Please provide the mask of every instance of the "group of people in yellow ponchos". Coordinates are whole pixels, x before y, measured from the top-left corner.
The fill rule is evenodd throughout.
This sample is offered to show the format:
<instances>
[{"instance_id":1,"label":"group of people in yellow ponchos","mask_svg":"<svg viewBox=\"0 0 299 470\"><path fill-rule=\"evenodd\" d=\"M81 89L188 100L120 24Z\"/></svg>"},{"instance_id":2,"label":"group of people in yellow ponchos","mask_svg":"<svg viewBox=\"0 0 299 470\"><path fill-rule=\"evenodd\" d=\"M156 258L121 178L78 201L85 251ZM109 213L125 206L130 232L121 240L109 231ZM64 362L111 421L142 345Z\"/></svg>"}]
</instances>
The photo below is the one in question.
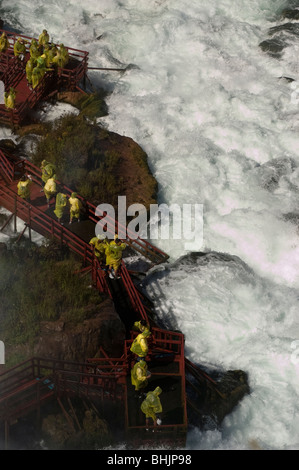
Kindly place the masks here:
<instances>
[{"instance_id":1,"label":"group of people in yellow ponchos","mask_svg":"<svg viewBox=\"0 0 299 470\"><path fill-rule=\"evenodd\" d=\"M41 164L41 171L42 187L41 192L44 192L47 202L48 207L50 207L52 198L55 198L55 207L54 212L59 222L63 225L62 219L68 204L69 206L69 212L70 216L69 223L72 223L74 219L80 220L83 206L81 201L78 197L77 193L73 192L68 198L67 195L57 191L56 172L56 166L50 162L43 160ZM17 185L18 195L30 203L30 195L32 182L31 177L27 175L23 175Z\"/></svg>"},{"instance_id":2,"label":"group of people in yellow ponchos","mask_svg":"<svg viewBox=\"0 0 299 470\"><path fill-rule=\"evenodd\" d=\"M29 85L34 89L38 86L47 71L50 71L65 67L69 61L69 53L65 46L61 43L58 48L55 44L50 43L48 34L46 30L43 30L43 33L39 36L39 40L32 39L29 49L30 57L26 64L26 77Z\"/></svg>"},{"instance_id":3,"label":"group of people in yellow ponchos","mask_svg":"<svg viewBox=\"0 0 299 470\"><path fill-rule=\"evenodd\" d=\"M69 61L69 54L63 43L61 43L58 48L55 44L50 43L50 39L47 30L44 29L40 35L38 41L34 38L31 41L29 49L30 57L26 64L26 77L29 85L34 89L38 86L47 71L51 71L60 67L64 68Z\"/></svg>"},{"instance_id":4,"label":"group of people in yellow ponchos","mask_svg":"<svg viewBox=\"0 0 299 470\"><path fill-rule=\"evenodd\" d=\"M123 251L126 247L126 244L121 241L116 234L111 242L103 235L99 235L91 239L89 243L93 248L95 255L99 261L101 266L107 267L108 273L110 278L119 279L119 271L121 266L122 256Z\"/></svg>"},{"instance_id":5,"label":"group of people in yellow ponchos","mask_svg":"<svg viewBox=\"0 0 299 470\"><path fill-rule=\"evenodd\" d=\"M70 225L76 219L79 223L83 210L83 205L77 193L73 192L69 197L59 190L56 180L56 166L50 162L43 160L41 163L41 173L42 187L41 192L44 192L48 206L50 209L52 199L55 199L55 207L54 211L59 223L64 224L63 217L66 211L69 206L69 221ZM107 267L108 273L111 278L118 278L122 259L122 254L126 246L116 235L110 243L106 237L100 235L91 239L89 243L94 249L94 253L103 267L104 263ZM30 201L31 180L29 176L23 175L17 186L19 196L28 201Z\"/></svg>"},{"instance_id":6,"label":"group of people in yellow ponchos","mask_svg":"<svg viewBox=\"0 0 299 470\"><path fill-rule=\"evenodd\" d=\"M38 40L33 38L30 44L29 49L30 57L26 63L25 69L28 85L34 89L40 84L46 72L65 67L69 61L69 54L67 49L62 42L58 47L50 42L48 31L44 29L42 33L39 36ZM21 62L24 62L26 58L26 45L30 42L20 37L15 42L13 48L14 52L14 56L19 58ZM4 103L7 109L14 109L16 104L16 90L10 86L10 90L5 92L4 97ZM0 55L8 50L10 44L5 32L3 32L0 38Z\"/></svg>"},{"instance_id":7,"label":"group of people in yellow ponchos","mask_svg":"<svg viewBox=\"0 0 299 470\"><path fill-rule=\"evenodd\" d=\"M133 330L138 330L139 334L135 338L132 343L130 350L136 357L136 361L131 370L131 382L138 394L138 398L143 398L140 408L145 415L146 423L147 427L150 423L150 419L152 419L154 426L162 424L161 418L162 406L159 395L162 393L162 389L158 386L153 390L146 393L140 393L142 389L146 388L151 377L151 373L149 372L146 360L148 352L148 339L151 334L149 326L145 320L141 320L134 323Z\"/></svg>"},{"instance_id":8,"label":"group of people in yellow ponchos","mask_svg":"<svg viewBox=\"0 0 299 470\"><path fill-rule=\"evenodd\" d=\"M50 162L43 160L41 164L42 180L43 189L40 191L44 191L47 201L48 207L50 207L50 202L52 198L55 198L55 206L54 213L57 218L59 223L64 224L63 219L68 203L69 205L69 212L70 216L69 223L72 223L74 219L77 219L79 223L83 206L81 200L78 198L77 193L73 192L69 198L67 195L61 192L57 191L56 174L56 170L55 166Z\"/></svg>"}]
</instances>

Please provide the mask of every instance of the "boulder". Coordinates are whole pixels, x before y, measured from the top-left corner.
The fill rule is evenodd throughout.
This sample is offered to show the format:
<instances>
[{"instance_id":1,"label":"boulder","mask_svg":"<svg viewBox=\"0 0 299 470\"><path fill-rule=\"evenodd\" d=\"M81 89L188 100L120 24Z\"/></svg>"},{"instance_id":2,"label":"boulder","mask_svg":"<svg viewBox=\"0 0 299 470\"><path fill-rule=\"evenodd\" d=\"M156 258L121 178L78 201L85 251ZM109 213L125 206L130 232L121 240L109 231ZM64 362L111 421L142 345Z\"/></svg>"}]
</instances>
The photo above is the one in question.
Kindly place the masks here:
<instances>
[{"instance_id":1,"label":"boulder","mask_svg":"<svg viewBox=\"0 0 299 470\"><path fill-rule=\"evenodd\" d=\"M204 380L203 377L197 374L191 378L187 371L187 381L186 388L188 408L188 422L203 429L214 429L220 426L223 420L228 414L232 412L245 395L250 393L247 373L241 370L230 370L222 373L214 382L208 380Z\"/></svg>"}]
</instances>

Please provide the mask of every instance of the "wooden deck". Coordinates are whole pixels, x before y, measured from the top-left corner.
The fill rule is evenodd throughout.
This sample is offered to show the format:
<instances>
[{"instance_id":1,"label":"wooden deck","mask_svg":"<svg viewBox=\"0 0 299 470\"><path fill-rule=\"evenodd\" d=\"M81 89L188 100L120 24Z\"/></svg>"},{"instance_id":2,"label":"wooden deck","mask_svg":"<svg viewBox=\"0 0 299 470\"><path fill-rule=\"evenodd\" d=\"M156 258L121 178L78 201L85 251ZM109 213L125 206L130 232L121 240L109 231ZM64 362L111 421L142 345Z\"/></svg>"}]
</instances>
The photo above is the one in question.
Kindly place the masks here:
<instances>
[{"instance_id":1,"label":"wooden deck","mask_svg":"<svg viewBox=\"0 0 299 470\"><path fill-rule=\"evenodd\" d=\"M0 30L0 33L5 32L9 40L9 49L0 55L0 80L4 83L5 91L9 91L10 87L16 88L16 107L12 110L7 109L4 104L0 104L0 123L13 127L17 126L24 122L30 110L34 108L39 103L55 95L58 91L63 90L73 91L78 90L82 91L79 85L86 75L88 60L88 52L71 48L67 48L70 58L69 63L63 68L53 69L53 71L47 71L40 84L33 90L28 84L25 70L26 62L30 57L29 48L32 38L27 36L13 33L8 31ZM16 40L20 37L27 41L26 48L27 52L23 61L14 56L13 48Z\"/></svg>"}]
</instances>

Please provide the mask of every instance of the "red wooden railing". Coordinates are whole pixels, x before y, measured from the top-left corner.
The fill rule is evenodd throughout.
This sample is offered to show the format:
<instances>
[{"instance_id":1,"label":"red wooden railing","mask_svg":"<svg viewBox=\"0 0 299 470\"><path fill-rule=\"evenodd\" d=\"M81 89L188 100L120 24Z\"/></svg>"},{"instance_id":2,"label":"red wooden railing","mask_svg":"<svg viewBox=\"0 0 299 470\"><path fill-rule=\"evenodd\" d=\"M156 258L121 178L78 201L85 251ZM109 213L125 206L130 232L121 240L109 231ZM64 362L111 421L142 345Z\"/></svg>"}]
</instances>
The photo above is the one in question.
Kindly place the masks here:
<instances>
[{"instance_id":1,"label":"red wooden railing","mask_svg":"<svg viewBox=\"0 0 299 470\"><path fill-rule=\"evenodd\" d=\"M0 373L0 421L6 421L11 422L40 407L42 403L52 397L58 398L74 396L81 397L99 398L103 401L109 400L115 402L121 400L124 404L125 434L136 443L146 441L149 437L146 433L145 424L143 420L137 424L131 425L135 420L137 401L132 409L132 391L128 391L128 383L131 389L130 379L128 382L132 359L129 350L132 340L126 340L124 348L124 354L119 358L109 357L101 348L99 352L101 357L91 358L84 362L76 362L34 357ZM180 408L179 416L176 422L172 424L163 424L159 429L159 438L173 445L179 440L183 443L185 439L187 428L187 418L184 373L184 336L180 333L167 331L152 327L153 340L150 347L149 361L154 360L155 355L163 353L173 354L172 363L178 365L170 371L159 369L153 372L155 378L175 380L180 384L180 390L176 391L177 402L176 406ZM131 405L129 398L131 394Z\"/></svg>"},{"instance_id":2,"label":"red wooden railing","mask_svg":"<svg viewBox=\"0 0 299 470\"><path fill-rule=\"evenodd\" d=\"M35 107L37 103L48 98L62 88L72 91L77 89L81 90L78 85L85 75L87 71L88 63L88 52L68 47L66 47L70 58L69 62L65 68L58 68L57 72L53 71L47 71L40 84L32 91L28 86L25 71L25 63L20 62L19 58L14 56L13 48L15 43L19 37L27 41L26 46L26 61L29 57L29 48L32 38L28 36L14 33L2 30L0 30L0 33L5 32L9 41L9 48L6 52L1 54L0 69L0 78L3 82L7 92L10 87L19 88L21 92L19 94L17 88L16 106L13 110L7 109L4 105L0 105L0 121L6 124L19 125L23 121L29 110ZM21 93L22 99L17 98Z\"/></svg>"}]
</instances>

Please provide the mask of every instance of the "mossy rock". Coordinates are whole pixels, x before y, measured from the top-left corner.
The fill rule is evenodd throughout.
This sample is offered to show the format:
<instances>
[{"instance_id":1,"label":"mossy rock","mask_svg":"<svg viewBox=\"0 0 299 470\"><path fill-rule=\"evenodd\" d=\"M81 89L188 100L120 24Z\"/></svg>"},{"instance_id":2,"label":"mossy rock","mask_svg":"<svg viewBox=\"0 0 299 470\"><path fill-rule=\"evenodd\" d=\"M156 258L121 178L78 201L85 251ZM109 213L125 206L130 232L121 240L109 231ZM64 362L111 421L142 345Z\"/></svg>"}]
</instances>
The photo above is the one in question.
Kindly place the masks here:
<instances>
[{"instance_id":1,"label":"mossy rock","mask_svg":"<svg viewBox=\"0 0 299 470\"><path fill-rule=\"evenodd\" d=\"M108 114L108 108L106 104L105 99L106 94L102 91L90 94L83 93L79 92L68 92L64 92L58 93L58 100L72 105L80 110L80 113L84 115L89 118L93 118L100 117L104 116Z\"/></svg>"},{"instance_id":2,"label":"mossy rock","mask_svg":"<svg viewBox=\"0 0 299 470\"><path fill-rule=\"evenodd\" d=\"M150 205L157 203L157 183L150 171L146 154L139 145L130 138L109 131L91 123L83 114L78 116L68 115L57 120L48 127L42 139L37 142L35 150L31 155L32 162L38 166L44 158L56 165L58 180L78 193L84 198L95 205L102 203L108 203L117 208L118 195L126 196L128 206L134 203L143 204L148 211Z\"/></svg>"}]
</instances>

